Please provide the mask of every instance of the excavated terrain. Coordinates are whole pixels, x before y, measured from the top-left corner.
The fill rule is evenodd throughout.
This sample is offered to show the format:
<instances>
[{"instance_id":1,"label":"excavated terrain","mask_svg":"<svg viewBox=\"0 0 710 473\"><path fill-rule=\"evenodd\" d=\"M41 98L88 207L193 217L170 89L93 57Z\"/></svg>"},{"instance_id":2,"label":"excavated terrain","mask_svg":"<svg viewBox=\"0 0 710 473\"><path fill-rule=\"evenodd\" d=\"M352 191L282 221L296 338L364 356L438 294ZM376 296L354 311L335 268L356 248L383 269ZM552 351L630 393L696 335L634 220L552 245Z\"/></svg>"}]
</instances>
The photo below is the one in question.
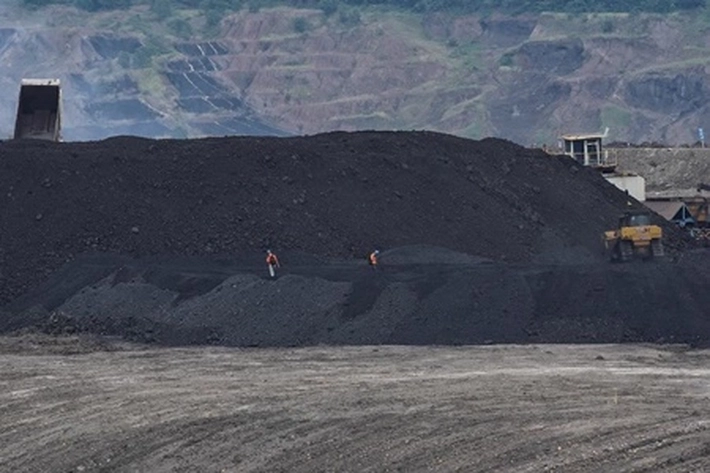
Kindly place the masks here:
<instances>
[{"instance_id":1,"label":"excavated terrain","mask_svg":"<svg viewBox=\"0 0 710 473\"><path fill-rule=\"evenodd\" d=\"M359 132L292 138L231 138L190 141L155 141L124 137L89 143L0 142L0 333L0 466L11 472L291 472L442 471L689 472L709 469L708 352L688 345L706 345L709 339L710 253L692 247L681 232L663 222L668 259L612 265L601 255L600 236L626 208L639 206L592 170L580 168L575 162L493 139L476 142L439 134ZM263 255L266 247L275 249L283 263L275 280L268 279ZM382 249L381 266L376 272L363 259L375 247Z\"/></svg>"},{"instance_id":2,"label":"excavated terrain","mask_svg":"<svg viewBox=\"0 0 710 473\"><path fill-rule=\"evenodd\" d=\"M628 345L443 347L314 347L294 349L154 348L118 349L68 337L53 338L0 338L0 413L4 422L0 435L0 458L5 472L226 472L420 472L661 472L676 473L703 472L710 468L710 406L707 401L709 351L676 346L650 347Z\"/></svg>"},{"instance_id":3,"label":"excavated terrain","mask_svg":"<svg viewBox=\"0 0 710 473\"><path fill-rule=\"evenodd\" d=\"M612 266L602 254L601 233L613 226L622 210L641 206L590 169L582 168L569 158L552 156L496 139L474 141L428 132L357 132L289 138L222 138L158 141L126 137L86 143L7 142L0 144L0 244L2 315L2 331L39 330L51 333L93 333L164 345L211 344L234 346L272 346L392 344L442 345L491 343L648 341L705 344L710 339L708 254L691 248L684 235L658 217L666 236L667 260ZM280 254L283 265L276 280L267 280L263 256L268 247ZM374 272L363 259L374 248L383 249L381 269Z\"/></svg>"}]
</instances>

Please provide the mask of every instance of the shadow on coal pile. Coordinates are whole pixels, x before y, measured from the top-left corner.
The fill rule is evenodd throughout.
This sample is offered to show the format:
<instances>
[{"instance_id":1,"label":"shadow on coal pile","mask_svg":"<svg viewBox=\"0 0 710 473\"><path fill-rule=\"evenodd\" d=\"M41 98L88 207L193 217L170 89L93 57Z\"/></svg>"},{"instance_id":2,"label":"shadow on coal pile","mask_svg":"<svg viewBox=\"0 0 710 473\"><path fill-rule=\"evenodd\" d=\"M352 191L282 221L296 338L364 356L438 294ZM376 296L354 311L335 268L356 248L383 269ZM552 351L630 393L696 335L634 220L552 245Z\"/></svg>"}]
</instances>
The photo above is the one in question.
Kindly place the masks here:
<instances>
[{"instance_id":1,"label":"shadow on coal pile","mask_svg":"<svg viewBox=\"0 0 710 473\"><path fill-rule=\"evenodd\" d=\"M706 346L710 327L706 308L710 306L709 277L705 268L710 257L702 251L681 262L612 265L605 263L562 265L527 264L511 265L435 247L415 246L383 251L381 268L375 271L363 261L315 259L302 254L282 254L283 267L276 280L268 280L259 254L218 258L135 259L104 255L83 256L64 266L44 285L7 306L3 332L34 329L50 333L67 332L120 336L126 340L171 345L209 344L232 346L275 346L392 344L443 345L495 343L584 342L680 342Z\"/></svg>"}]
</instances>

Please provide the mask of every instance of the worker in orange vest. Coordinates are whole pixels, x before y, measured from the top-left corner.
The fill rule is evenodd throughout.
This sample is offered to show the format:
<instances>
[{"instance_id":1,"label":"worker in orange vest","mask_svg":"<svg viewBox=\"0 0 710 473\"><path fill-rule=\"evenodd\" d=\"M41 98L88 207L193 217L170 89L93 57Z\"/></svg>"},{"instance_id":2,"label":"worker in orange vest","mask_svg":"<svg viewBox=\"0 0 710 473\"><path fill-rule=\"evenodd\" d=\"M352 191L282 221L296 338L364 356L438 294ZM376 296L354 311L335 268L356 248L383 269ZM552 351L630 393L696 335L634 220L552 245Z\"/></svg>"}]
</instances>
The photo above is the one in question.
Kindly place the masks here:
<instances>
[{"instance_id":1,"label":"worker in orange vest","mask_svg":"<svg viewBox=\"0 0 710 473\"><path fill-rule=\"evenodd\" d=\"M278 258L271 250L267 250L266 262L268 266L270 277L272 278L276 277L275 268L280 268L280 264Z\"/></svg>"},{"instance_id":2,"label":"worker in orange vest","mask_svg":"<svg viewBox=\"0 0 710 473\"><path fill-rule=\"evenodd\" d=\"M378 262L379 250L375 250L370 255L369 254L368 261L371 267L375 270L377 269Z\"/></svg>"}]
</instances>

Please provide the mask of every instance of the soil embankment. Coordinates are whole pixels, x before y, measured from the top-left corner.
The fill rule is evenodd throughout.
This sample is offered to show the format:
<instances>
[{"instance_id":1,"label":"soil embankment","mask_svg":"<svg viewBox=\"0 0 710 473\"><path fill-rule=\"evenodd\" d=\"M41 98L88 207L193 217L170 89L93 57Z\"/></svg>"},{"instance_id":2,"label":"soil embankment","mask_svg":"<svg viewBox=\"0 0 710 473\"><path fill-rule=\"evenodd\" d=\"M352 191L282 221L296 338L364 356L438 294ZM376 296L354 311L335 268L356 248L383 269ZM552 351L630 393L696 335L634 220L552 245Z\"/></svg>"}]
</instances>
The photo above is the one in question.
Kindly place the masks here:
<instances>
[{"instance_id":1,"label":"soil embankment","mask_svg":"<svg viewBox=\"0 0 710 473\"><path fill-rule=\"evenodd\" d=\"M704 343L709 323L704 314L709 301L702 289L710 282L704 252L685 259L685 236L664 222L670 261L612 266L601 255L600 236L626 207L638 205L594 172L565 157L554 157L493 138L477 142L428 132L331 133L297 138L232 138L179 141L156 141L122 137L94 143L11 142L0 145L2 299L5 303L2 328L5 332L37 325L48 331L85 331L165 344L206 344L277 346L322 344L459 344L476 343L666 341ZM277 281L264 279L263 250L272 248L283 257L284 267ZM382 272L372 272L362 257L375 246L384 250Z\"/></svg>"},{"instance_id":2,"label":"soil embankment","mask_svg":"<svg viewBox=\"0 0 710 473\"><path fill-rule=\"evenodd\" d=\"M633 147L609 149L618 161L620 171L641 174L646 180L646 187L647 195L672 197L683 196L690 196L701 193L698 190L699 184L710 184L710 149L705 148Z\"/></svg>"}]
</instances>

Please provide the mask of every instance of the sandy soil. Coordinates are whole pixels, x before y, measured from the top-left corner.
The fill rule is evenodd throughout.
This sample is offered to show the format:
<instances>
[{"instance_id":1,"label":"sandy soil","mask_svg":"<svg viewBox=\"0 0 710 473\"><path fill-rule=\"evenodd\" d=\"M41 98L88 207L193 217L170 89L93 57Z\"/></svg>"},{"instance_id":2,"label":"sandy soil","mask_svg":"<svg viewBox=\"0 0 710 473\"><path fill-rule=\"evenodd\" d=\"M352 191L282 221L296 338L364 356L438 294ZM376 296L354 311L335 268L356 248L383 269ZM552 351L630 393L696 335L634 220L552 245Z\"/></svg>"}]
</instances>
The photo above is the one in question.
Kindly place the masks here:
<instances>
[{"instance_id":1,"label":"sandy soil","mask_svg":"<svg viewBox=\"0 0 710 473\"><path fill-rule=\"evenodd\" d=\"M689 350L681 346L597 345L561 345L450 347L378 347L271 349L199 348L171 349L107 344L97 339L32 337L0 339L0 463L5 471L22 472L51 471L211 472L440 471L689 472L710 470L710 350Z\"/></svg>"}]
</instances>

